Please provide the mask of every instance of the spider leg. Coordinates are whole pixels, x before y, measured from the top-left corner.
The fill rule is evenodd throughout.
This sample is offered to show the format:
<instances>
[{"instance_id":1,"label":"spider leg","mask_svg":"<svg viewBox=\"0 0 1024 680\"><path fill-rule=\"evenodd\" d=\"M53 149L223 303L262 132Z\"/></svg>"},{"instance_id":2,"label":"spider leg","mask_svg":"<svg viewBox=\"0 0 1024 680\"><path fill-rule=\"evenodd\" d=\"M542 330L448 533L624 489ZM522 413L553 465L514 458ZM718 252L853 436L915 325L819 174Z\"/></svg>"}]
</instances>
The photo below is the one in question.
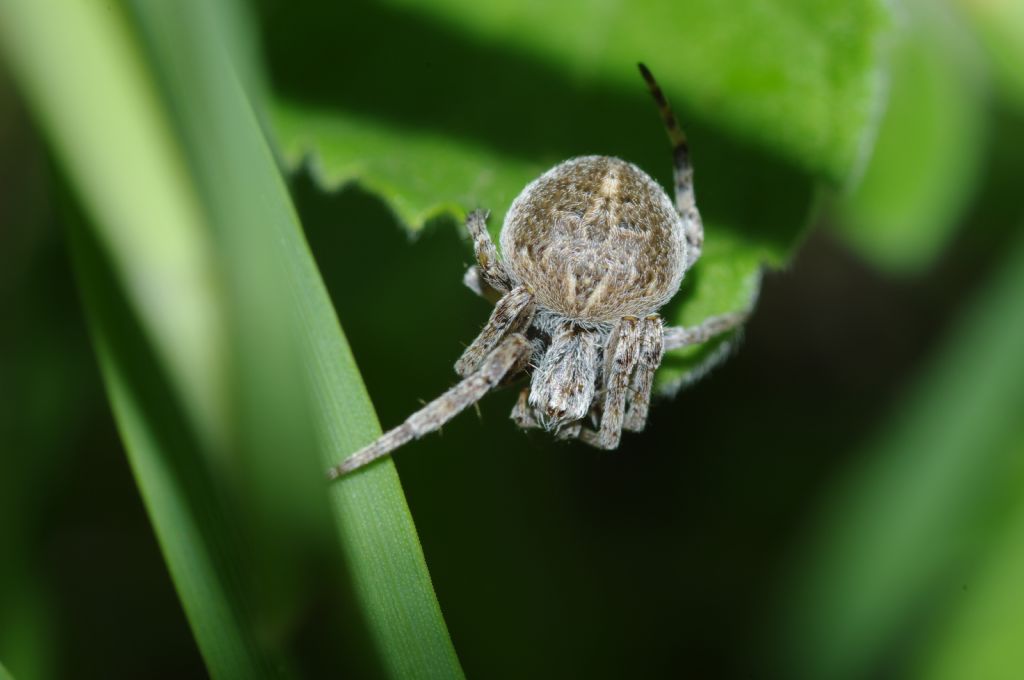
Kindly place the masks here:
<instances>
[{"instance_id":1,"label":"spider leg","mask_svg":"<svg viewBox=\"0 0 1024 680\"><path fill-rule=\"evenodd\" d=\"M668 351L705 342L716 336L739 327L749 316L749 311L744 311L725 314L708 318L699 325L687 328L681 327L664 327L664 350Z\"/></svg>"},{"instance_id":2,"label":"spider leg","mask_svg":"<svg viewBox=\"0 0 1024 680\"><path fill-rule=\"evenodd\" d=\"M535 416L534 411L529 405L528 400L530 391L530 387L524 387L520 392L510 415L511 420L519 427L523 429L528 429L541 428L542 426Z\"/></svg>"},{"instance_id":3,"label":"spider leg","mask_svg":"<svg viewBox=\"0 0 1024 680\"><path fill-rule=\"evenodd\" d=\"M565 441L580 438L583 428L582 419L562 426L555 433L555 438L560 441Z\"/></svg>"},{"instance_id":4,"label":"spider leg","mask_svg":"<svg viewBox=\"0 0 1024 680\"><path fill-rule=\"evenodd\" d=\"M472 291L492 304L496 304L498 300L502 297L502 293L493 288L483 279L479 266L473 265L468 267L463 277L463 284Z\"/></svg>"},{"instance_id":5,"label":"spider leg","mask_svg":"<svg viewBox=\"0 0 1024 680\"><path fill-rule=\"evenodd\" d=\"M460 376L467 376L476 370L490 353L508 335L525 329L531 321L534 313L534 300L532 294L523 286L517 286L499 300L485 326L474 340L465 350L454 366L456 371Z\"/></svg>"},{"instance_id":6,"label":"spider leg","mask_svg":"<svg viewBox=\"0 0 1024 680\"><path fill-rule=\"evenodd\" d=\"M483 210L474 210L467 216L466 227L473 241L474 252L478 263L478 274L483 283L502 294L510 292L514 288L513 278L502 262L487 229L486 223L489 213ZM482 294L483 285L480 291L476 291Z\"/></svg>"},{"instance_id":7,"label":"spider leg","mask_svg":"<svg viewBox=\"0 0 1024 680\"><path fill-rule=\"evenodd\" d=\"M616 448L620 441L625 415L626 399L631 377L637 366L642 345L642 324L638 318L628 316L621 318L610 336L605 352L604 397L599 428L596 433L588 429L582 429L579 434L579 438L589 445L608 450Z\"/></svg>"},{"instance_id":8,"label":"spider leg","mask_svg":"<svg viewBox=\"0 0 1024 680\"><path fill-rule=\"evenodd\" d=\"M686 268L689 269L701 255L704 237L702 220L696 205L693 186L693 170L689 157L688 142L671 107L650 71L642 64L638 64L639 68L658 107L673 147L674 181L676 208L681 220L687 244L687 257Z\"/></svg>"},{"instance_id":9,"label":"spider leg","mask_svg":"<svg viewBox=\"0 0 1024 680\"><path fill-rule=\"evenodd\" d=\"M648 414L654 375L662 360L664 343L664 328L661 318L656 315L650 315L641 322L640 337L640 346L636 370L633 376L630 388L631 396L624 420L623 428L628 431L639 432L644 429Z\"/></svg>"},{"instance_id":10,"label":"spider leg","mask_svg":"<svg viewBox=\"0 0 1024 680\"><path fill-rule=\"evenodd\" d=\"M531 379L530 405L541 415L541 421L546 429L553 430L584 417L590 409L594 398L601 354L599 335L570 320L563 320L553 329L550 343Z\"/></svg>"},{"instance_id":11,"label":"spider leg","mask_svg":"<svg viewBox=\"0 0 1024 680\"><path fill-rule=\"evenodd\" d=\"M544 425L536 418L536 410L528 404L530 388L526 387L521 390L510 416L515 424L522 429L543 429ZM558 428L554 434L556 439L562 441L575 439L579 438L583 426L581 420L566 424Z\"/></svg>"},{"instance_id":12,"label":"spider leg","mask_svg":"<svg viewBox=\"0 0 1024 680\"><path fill-rule=\"evenodd\" d=\"M413 414L402 424L384 434L374 442L353 454L338 465L327 471L328 478L332 480L363 466L389 453L403 444L436 430L469 406L474 404L499 383L509 371L521 365L521 359L531 351L531 345L522 334L513 334L505 339L493 352L489 354L476 371Z\"/></svg>"}]
</instances>

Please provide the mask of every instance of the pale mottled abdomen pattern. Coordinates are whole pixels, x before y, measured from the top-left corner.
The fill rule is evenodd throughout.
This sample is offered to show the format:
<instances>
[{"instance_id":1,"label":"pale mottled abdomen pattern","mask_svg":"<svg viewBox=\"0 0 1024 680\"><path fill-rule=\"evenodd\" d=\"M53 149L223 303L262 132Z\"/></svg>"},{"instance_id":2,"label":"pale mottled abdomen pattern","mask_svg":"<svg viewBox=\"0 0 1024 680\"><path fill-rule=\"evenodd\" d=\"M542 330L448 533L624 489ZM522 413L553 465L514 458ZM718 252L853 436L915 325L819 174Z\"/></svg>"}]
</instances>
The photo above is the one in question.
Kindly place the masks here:
<instances>
[{"instance_id":1,"label":"pale mottled abdomen pattern","mask_svg":"<svg viewBox=\"0 0 1024 680\"><path fill-rule=\"evenodd\" d=\"M635 165L613 157L591 156L569 160L558 165L527 186L512 204L501 232L502 251L512 273L535 294L538 304L571 318L591 322L609 322L627 315L642 316L655 312L677 291L685 269L687 246L679 216L662 187Z\"/></svg>"}]
</instances>

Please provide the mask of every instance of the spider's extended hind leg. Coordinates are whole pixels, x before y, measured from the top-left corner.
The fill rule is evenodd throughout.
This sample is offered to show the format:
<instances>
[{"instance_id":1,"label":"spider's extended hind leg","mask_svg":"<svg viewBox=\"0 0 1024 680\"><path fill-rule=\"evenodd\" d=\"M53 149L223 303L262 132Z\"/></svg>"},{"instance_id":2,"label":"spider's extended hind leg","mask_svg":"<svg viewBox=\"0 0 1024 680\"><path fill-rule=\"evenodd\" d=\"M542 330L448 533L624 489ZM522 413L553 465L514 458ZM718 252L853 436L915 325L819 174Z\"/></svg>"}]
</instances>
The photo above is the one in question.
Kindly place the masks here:
<instances>
[{"instance_id":1,"label":"spider's extended hind leg","mask_svg":"<svg viewBox=\"0 0 1024 680\"><path fill-rule=\"evenodd\" d=\"M466 227L473 241L474 251L478 264L470 269L464 278L464 283L480 295L487 298L487 287L503 295L511 291L515 285L514 279L500 258L486 226L488 212L483 210L474 210L467 216Z\"/></svg>"},{"instance_id":2,"label":"spider's extended hind leg","mask_svg":"<svg viewBox=\"0 0 1024 680\"><path fill-rule=\"evenodd\" d=\"M705 342L718 335L733 330L743 324L749 316L749 311L741 311L710 317L697 326L687 328L683 327L665 327L664 332L664 350L668 351Z\"/></svg>"},{"instance_id":3,"label":"spider's extended hind leg","mask_svg":"<svg viewBox=\"0 0 1024 680\"><path fill-rule=\"evenodd\" d=\"M455 365L456 372L463 377L474 372L491 351L506 337L527 328L532 320L535 306L533 295L523 286L517 286L499 300L486 324L474 341L467 347Z\"/></svg>"},{"instance_id":4,"label":"spider's extended hind leg","mask_svg":"<svg viewBox=\"0 0 1024 680\"><path fill-rule=\"evenodd\" d=\"M675 198L676 208L682 222L687 245L687 256L686 269L690 268L700 256L704 238L702 220L696 205L693 184L693 169L690 162L688 143L675 115L663 93L649 70L642 64L638 64L640 71L650 91L658 106L669 137L673 147Z\"/></svg>"},{"instance_id":5,"label":"spider's extended hind leg","mask_svg":"<svg viewBox=\"0 0 1024 680\"><path fill-rule=\"evenodd\" d=\"M624 422L626 401L632 375L637 367L642 347L642 334L643 324L639 318L626 316L622 318L612 332L605 350L604 387L604 399L601 411L599 429L595 432L585 428L579 432L579 438L587 444L603 449L611 450L618 446Z\"/></svg>"},{"instance_id":6,"label":"spider's extended hind leg","mask_svg":"<svg viewBox=\"0 0 1024 680\"><path fill-rule=\"evenodd\" d=\"M665 339L666 351L709 341L716 336L739 328L749 318L749 311L721 315L709 318L697 326L688 328L678 327L665 327ZM672 394L699 381L713 369L724 361L735 348L739 337L733 337L718 345L714 350L695 365L691 367L684 377L674 382L670 387Z\"/></svg>"},{"instance_id":7,"label":"spider's extended hind leg","mask_svg":"<svg viewBox=\"0 0 1024 680\"><path fill-rule=\"evenodd\" d=\"M386 433L327 472L329 479L335 479L389 453L400 446L425 434L435 431L465 409L478 401L488 392L500 383L507 374L522 367L532 348L529 342L522 334L513 334L505 339L494 351L487 356L476 371L413 414L402 424Z\"/></svg>"},{"instance_id":8,"label":"spider's extended hind leg","mask_svg":"<svg viewBox=\"0 0 1024 680\"><path fill-rule=\"evenodd\" d=\"M640 336L640 346L638 354L637 365L630 387L630 392L623 427L627 431L639 432L644 429L648 415L654 375L662 360L664 344L664 328L661 318L656 315L652 315L641 321Z\"/></svg>"}]
</instances>

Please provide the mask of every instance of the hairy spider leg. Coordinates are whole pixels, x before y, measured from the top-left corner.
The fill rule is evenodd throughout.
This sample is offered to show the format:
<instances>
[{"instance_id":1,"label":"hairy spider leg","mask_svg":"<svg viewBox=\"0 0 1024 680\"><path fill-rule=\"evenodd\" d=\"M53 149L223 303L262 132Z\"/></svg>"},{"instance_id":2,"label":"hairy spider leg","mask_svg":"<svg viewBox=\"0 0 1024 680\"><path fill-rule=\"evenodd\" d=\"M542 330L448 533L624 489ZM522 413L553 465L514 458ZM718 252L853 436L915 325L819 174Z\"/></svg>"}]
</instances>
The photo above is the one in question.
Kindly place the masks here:
<instances>
[{"instance_id":1,"label":"hairy spider leg","mask_svg":"<svg viewBox=\"0 0 1024 680\"><path fill-rule=\"evenodd\" d=\"M558 323L552 334L551 343L532 376L529 403L545 429L557 430L563 425L584 417L590 409L594 396L601 350L599 335L572 320L566 319Z\"/></svg>"},{"instance_id":2,"label":"hairy spider leg","mask_svg":"<svg viewBox=\"0 0 1024 680\"><path fill-rule=\"evenodd\" d=\"M621 438L625 413L626 400L632 374L637 366L642 342L640 319L628 316L620 319L610 336L605 350L604 395L599 428L597 432L582 427L578 437L589 445L608 450L616 448Z\"/></svg>"},{"instance_id":3,"label":"hairy spider leg","mask_svg":"<svg viewBox=\"0 0 1024 680\"><path fill-rule=\"evenodd\" d=\"M386 433L369 445L347 458L340 464L327 471L328 478L332 480L363 466L387 454L406 443L436 430L471 405L477 402L500 382L509 372L522 367L524 356L528 356L532 348L528 340L522 334L513 334L505 339L483 362L476 371L413 414L402 424Z\"/></svg>"},{"instance_id":4,"label":"hairy spider leg","mask_svg":"<svg viewBox=\"0 0 1024 680\"><path fill-rule=\"evenodd\" d=\"M487 211L477 209L468 214L466 221L466 227L473 241L474 252L478 263L477 273L486 285L502 294L510 292L514 286L514 279L499 257L496 247L489 234L486 223L489 215Z\"/></svg>"},{"instance_id":5,"label":"hairy spider leg","mask_svg":"<svg viewBox=\"0 0 1024 680\"><path fill-rule=\"evenodd\" d=\"M471 265L466 271L463 277L463 284L477 295L484 299L492 304L496 304L503 294L503 293L490 286L483 278L478 265Z\"/></svg>"},{"instance_id":6,"label":"hairy spider leg","mask_svg":"<svg viewBox=\"0 0 1024 680\"><path fill-rule=\"evenodd\" d=\"M743 324L749 316L749 311L739 311L710 317L695 327L664 327L664 350L668 351L705 342L718 335L735 329Z\"/></svg>"},{"instance_id":7,"label":"hairy spider leg","mask_svg":"<svg viewBox=\"0 0 1024 680\"><path fill-rule=\"evenodd\" d=\"M661 363L664 349L664 328L662 320L658 315L650 315L641 321L640 344L636 369L630 387L631 392L623 425L624 430L638 432L643 430L647 421L655 372Z\"/></svg>"},{"instance_id":8,"label":"hairy spider leg","mask_svg":"<svg viewBox=\"0 0 1024 680\"><path fill-rule=\"evenodd\" d=\"M527 328L532 320L535 307L534 298L525 286L517 286L499 300L486 324L480 333L466 349L455 365L456 372L461 376L466 376L475 371L493 349L506 337Z\"/></svg>"},{"instance_id":9,"label":"hairy spider leg","mask_svg":"<svg viewBox=\"0 0 1024 680\"><path fill-rule=\"evenodd\" d=\"M540 424L534 416L532 408L529 406L528 401L530 391L530 387L524 387L520 391L515 404L510 415L510 419L519 427L523 429L540 428Z\"/></svg>"},{"instance_id":10,"label":"hairy spider leg","mask_svg":"<svg viewBox=\"0 0 1024 680\"><path fill-rule=\"evenodd\" d=\"M520 392L509 418L521 429L541 429L545 426L536 417L536 409L529 404L530 387L523 387ZM569 440L578 438L582 427L582 421L574 421L561 426L554 432L556 440Z\"/></svg>"},{"instance_id":11,"label":"hairy spider leg","mask_svg":"<svg viewBox=\"0 0 1024 680\"><path fill-rule=\"evenodd\" d=\"M649 70L642 62L638 67L651 93L657 104L673 148L674 184L676 209L681 219L684 233L687 243L687 254L686 269L690 268L701 256L704 238L702 219L697 208L693 186L693 169L690 162L688 142L669 103Z\"/></svg>"}]
</instances>

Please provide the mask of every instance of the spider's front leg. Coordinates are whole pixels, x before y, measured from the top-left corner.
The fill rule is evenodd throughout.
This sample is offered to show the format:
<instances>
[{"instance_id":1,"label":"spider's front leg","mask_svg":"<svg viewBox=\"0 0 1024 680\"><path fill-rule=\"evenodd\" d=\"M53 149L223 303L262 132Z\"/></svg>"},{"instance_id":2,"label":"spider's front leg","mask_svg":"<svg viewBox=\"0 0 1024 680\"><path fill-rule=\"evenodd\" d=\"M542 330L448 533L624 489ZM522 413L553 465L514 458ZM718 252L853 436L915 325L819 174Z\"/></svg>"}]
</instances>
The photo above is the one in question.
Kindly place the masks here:
<instances>
[{"instance_id":1,"label":"spider's front leg","mask_svg":"<svg viewBox=\"0 0 1024 680\"><path fill-rule=\"evenodd\" d=\"M579 433L579 438L589 445L608 450L615 449L619 443L624 422L626 402L632 376L637 367L642 349L644 324L636 317L627 316L620 319L610 336L605 351L604 388L604 399L601 411L600 427L597 432L583 428Z\"/></svg>"},{"instance_id":2,"label":"spider's front leg","mask_svg":"<svg viewBox=\"0 0 1024 680\"><path fill-rule=\"evenodd\" d=\"M476 371L412 415L401 425L391 430L328 471L328 479L335 479L389 453L403 444L436 430L501 383L508 374L522 369L532 350L530 342L522 334L513 334L507 338L485 358Z\"/></svg>"},{"instance_id":3,"label":"spider's front leg","mask_svg":"<svg viewBox=\"0 0 1024 680\"><path fill-rule=\"evenodd\" d=\"M690 269L701 255L704 239L702 219L696 205L693 183L693 168L690 161L688 141L672 109L650 71L641 63L639 68L658 107L673 148L674 189L676 210L681 220L684 234L687 244L686 269Z\"/></svg>"},{"instance_id":4,"label":"spider's front leg","mask_svg":"<svg viewBox=\"0 0 1024 680\"><path fill-rule=\"evenodd\" d=\"M510 415L511 420L519 427L524 430L533 429L543 429L544 426L537 417L535 408L529 405L530 388L526 387L521 390ZM555 439L560 440L570 440L579 438L582 428L582 421L576 421L564 425L558 428L555 433Z\"/></svg>"},{"instance_id":5,"label":"spider's front leg","mask_svg":"<svg viewBox=\"0 0 1024 680\"><path fill-rule=\"evenodd\" d=\"M662 360L664 345L664 325L659 315L651 315L641 321L640 336L640 345L636 369L630 386L631 396L629 400L623 426L625 430L639 432L644 429L648 415L654 375Z\"/></svg>"},{"instance_id":6,"label":"spider's front leg","mask_svg":"<svg viewBox=\"0 0 1024 680\"><path fill-rule=\"evenodd\" d=\"M501 259L487 229L486 223L488 216L487 210L474 210L467 216L466 227L472 239L477 265L470 267L464 277L464 284L483 298L490 299L509 293L515 285L514 278L507 269Z\"/></svg>"},{"instance_id":7,"label":"spider's front leg","mask_svg":"<svg viewBox=\"0 0 1024 680\"><path fill-rule=\"evenodd\" d=\"M516 286L498 301L487 323L476 338L466 349L455 365L456 373L465 377L477 369L488 355L503 339L511 334L524 330L528 327L533 317L535 305L533 296L525 286Z\"/></svg>"}]
</instances>

